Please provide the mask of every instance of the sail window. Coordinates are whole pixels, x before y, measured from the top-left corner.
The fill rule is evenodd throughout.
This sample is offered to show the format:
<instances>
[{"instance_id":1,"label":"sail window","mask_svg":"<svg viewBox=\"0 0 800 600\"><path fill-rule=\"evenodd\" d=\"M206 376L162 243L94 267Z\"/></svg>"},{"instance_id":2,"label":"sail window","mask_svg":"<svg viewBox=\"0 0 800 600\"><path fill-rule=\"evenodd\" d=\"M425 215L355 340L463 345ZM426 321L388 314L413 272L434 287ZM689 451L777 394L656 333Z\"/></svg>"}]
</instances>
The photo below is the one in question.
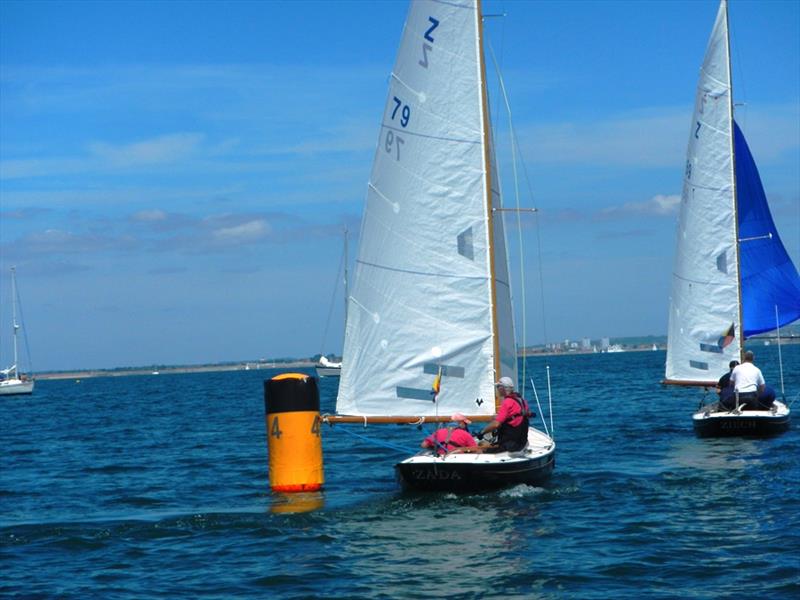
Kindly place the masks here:
<instances>
[{"instance_id":1,"label":"sail window","mask_svg":"<svg viewBox=\"0 0 800 600\"><path fill-rule=\"evenodd\" d=\"M443 377L449 377L464 378L465 374L465 370L462 366L442 365L431 363L427 363L423 365L423 370L425 374L438 375L440 367L441 369L441 373Z\"/></svg>"},{"instance_id":2,"label":"sail window","mask_svg":"<svg viewBox=\"0 0 800 600\"><path fill-rule=\"evenodd\" d=\"M689 363L692 368L708 371L709 367L708 363L698 361L690 360Z\"/></svg>"},{"instance_id":3,"label":"sail window","mask_svg":"<svg viewBox=\"0 0 800 600\"><path fill-rule=\"evenodd\" d=\"M411 387L396 386L396 393L398 398L403 398L421 400L432 400L432 394L430 389L410 388Z\"/></svg>"},{"instance_id":4,"label":"sail window","mask_svg":"<svg viewBox=\"0 0 800 600\"><path fill-rule=\"evenodd\" d=\"M721 354L723 350L720 346L716 344L712 344L700 343L700 350L706 352L718 353Z\"/></svg>"},{"instance_id":5,"label":"sail window","mask_svg":"<svg viewBox=\"0 0 800 600\"><path fill-rule=\"evenodd\" d=\"M726 274L728 273L726 252L724 252L717 256L716 260L717 270L721 272Z\"/></svg>"},{"instance_id":6,"label":"sail window","mask_svg":"<svg viewBox=\"0 0 800 600\"><path fill-rule=\"evenodd\" d=\"M470 227L457 236L458 250L459 254L470 260L474 260L473 237L473 232L472 227Z\"/></svg>"}]
</instances>

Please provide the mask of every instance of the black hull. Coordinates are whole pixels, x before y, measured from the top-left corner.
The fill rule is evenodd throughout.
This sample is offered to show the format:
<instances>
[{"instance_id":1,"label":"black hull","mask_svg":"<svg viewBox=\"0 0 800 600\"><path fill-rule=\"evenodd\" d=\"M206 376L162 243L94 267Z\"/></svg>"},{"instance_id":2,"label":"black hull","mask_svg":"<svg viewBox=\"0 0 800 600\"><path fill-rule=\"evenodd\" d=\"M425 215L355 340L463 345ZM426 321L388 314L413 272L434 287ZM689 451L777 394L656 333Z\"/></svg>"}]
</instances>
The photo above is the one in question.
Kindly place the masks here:
<instances>
[{"instance_id":1,"label":"black hull","mask_svg":"<svg viewBox=\"0 0 800 600\"><path fill-rule=\"evenodd\" d=\"M543 483L551 476L555 466L555 451L545 456L519 461L489 464L447 462L411 463L400 463L395 466L397 477L404 489L408 490L428 492L472 492L493 490L520 484L535 485Z\"/></svg>"},{"instance_id":2,"label":"black hull","mask_svg":"<svg viewBox=\"0 0 800 600\"><path fill-rule=\"evenodd\" d=\"M790 415L772 416L747 416L745 412L742 416L717 416L694 420L694 427L696 434L700 437L769 437L782 433L790 428Z\"/></svg>"}]
</instances>

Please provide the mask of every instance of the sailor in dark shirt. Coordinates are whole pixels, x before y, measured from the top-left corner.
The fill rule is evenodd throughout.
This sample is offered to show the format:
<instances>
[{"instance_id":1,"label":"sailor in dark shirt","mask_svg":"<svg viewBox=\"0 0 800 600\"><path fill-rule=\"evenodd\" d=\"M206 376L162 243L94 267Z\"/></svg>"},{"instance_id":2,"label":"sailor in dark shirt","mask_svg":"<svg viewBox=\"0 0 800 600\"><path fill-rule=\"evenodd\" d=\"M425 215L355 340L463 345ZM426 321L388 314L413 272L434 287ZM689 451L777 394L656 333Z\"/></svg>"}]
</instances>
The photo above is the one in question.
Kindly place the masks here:
<instances>
[{"instance_id":1,"label":"sailor in dark shirt","mask_svg":"<svg viewBox=\"0 0 800 600\"><path fill-rule=\"evenodd\" d=\"M730 370L719 379L716 389L721 405L727 408L733 408L734 387L730 383L731 374L734 368L739 365L738 361L734 360L729 363Z\"/></svg>"}]
</instances>

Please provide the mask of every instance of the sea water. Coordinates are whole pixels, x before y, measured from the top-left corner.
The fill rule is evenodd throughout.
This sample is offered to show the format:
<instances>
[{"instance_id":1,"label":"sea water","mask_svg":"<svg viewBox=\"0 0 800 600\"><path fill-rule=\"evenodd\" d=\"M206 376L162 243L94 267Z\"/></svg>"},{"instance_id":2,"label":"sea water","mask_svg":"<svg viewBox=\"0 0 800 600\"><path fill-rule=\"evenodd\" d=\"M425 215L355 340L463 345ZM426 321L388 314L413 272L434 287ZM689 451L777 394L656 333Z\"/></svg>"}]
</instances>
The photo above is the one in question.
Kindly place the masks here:
<instances>
[{"instance_id":1,"label":"sea water","mask_svg":"<svg viewBox=\"0 0 800 600\"><path fill-rule=\"evenodd\" d=\"M552 480L540 487L519 486L496 492L470 495L402 493L394 479L393 464L414 451L426 431L409 426L336 426L323 428L326 486L321 494L281 498L269 493L262 381L275 370L38 381L34 396L5 397L0 404L0 596L36 598L431 598L608 598L673 597L800 598L800 401L794 404L795 427L772 439L697 439L692 431L691 414L702 397L701 390L662 387L663 351L529 358L526 367L546 405L546 365L550 365L558 462ZM800 345L782 347L788 401L800 393ZM753 348L769 382L780 388L776 346ZM332 411L338 379L323 379L320 383L323 411Z\"/></svg>"}]
</instances>

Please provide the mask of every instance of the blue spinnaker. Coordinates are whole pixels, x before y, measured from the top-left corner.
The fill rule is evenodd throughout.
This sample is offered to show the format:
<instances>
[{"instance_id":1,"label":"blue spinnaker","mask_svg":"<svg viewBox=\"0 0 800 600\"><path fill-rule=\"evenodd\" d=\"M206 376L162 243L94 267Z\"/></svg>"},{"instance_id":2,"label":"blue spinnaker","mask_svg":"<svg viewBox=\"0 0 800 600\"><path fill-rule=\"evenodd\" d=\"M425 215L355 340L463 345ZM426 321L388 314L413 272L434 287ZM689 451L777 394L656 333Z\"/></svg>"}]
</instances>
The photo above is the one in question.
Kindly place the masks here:
<instances>
[{"instance_id":1,"label":"blue spinnaker","mask_svg":"<svg viewBox=\"0 0 800 600\"><path fill-rule=\"evenodd\" d=\"M782 244L770 212L757 168L744 137L738 125L734 122L737 197L744 334L745 338L788 324L800 318L800 276ZM776 306L778 315L776 322Z\"/></svg>"}]
</instances>

